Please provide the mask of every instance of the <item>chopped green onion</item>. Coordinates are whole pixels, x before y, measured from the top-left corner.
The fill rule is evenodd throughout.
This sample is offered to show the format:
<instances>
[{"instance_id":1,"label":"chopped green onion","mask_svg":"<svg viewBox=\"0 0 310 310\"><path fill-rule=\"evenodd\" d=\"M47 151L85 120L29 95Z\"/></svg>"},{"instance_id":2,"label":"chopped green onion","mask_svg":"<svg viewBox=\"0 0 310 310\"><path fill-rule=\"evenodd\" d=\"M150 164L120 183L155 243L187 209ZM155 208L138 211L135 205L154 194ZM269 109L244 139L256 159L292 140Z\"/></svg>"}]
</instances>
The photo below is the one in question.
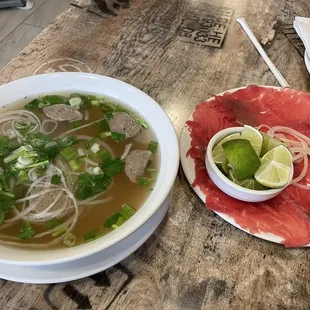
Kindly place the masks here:
<instances>
[{"instance_id":1,"label":"chopped green onion","mask_svg":"<svg viewBox=\"0 0 310 310\"><path fill-rule=\"evenodd\" d=\"M10 198L15 198L15 195L13 193L5 191L0 190L0 195Z\"/></svg>"},{"instance_id":2,"label":"chopped green onion","mask_svg":"<svg viewBox=\"0 0 310 310\"><path fill-rule=\"evenodd\" d=\"M113 113L109 111L108 110L105 114L106 118L109 120L113 118Z\"/></svg>"},{"instance_id":3,"label":"chopped green onion","mask_svg":"<svg viewBox=\"0 0 310 310\"><path fill-rule=\"evenodd\" d=\"M78 155L78 154L75 149L70 146L67 147L60 152L60 154L64 159L68 161L73 159L77 157Z\"/></svg>"},{"instance_id":4,"label":"chopped green onion","mask_svg":"<svg viewBox=\"0 0 310 310\"><path fill-rule=\"evenodd\" d=\"M158 146L158 142L154 141L150 141L150 142L148 146L148 150L149 150L154 154L156 153Z\"/></svg>"},{"instance_id":5,"label":"chopped green onion","mask_svg":"<svg viewBox=\"0 0 310 310\"><path fill-rule=\"evenodd\" d=\"M62 221L61 220L57 218L54 218L49 220L44 224L44 228L47 230L53 229L54 228L62 224Z\"/></svg>"},{"instance_id":6,"label":"chopped green onion","mask_svg":"<svg viewBox=\"0 0 310 310\"><path fill-rule=\"evenodd\" d=\"M133 207L128 204L124 204L121 209L119 213L120 213L120 215L125 219L123 220L128 220L136 211Z\"/></svg>"},{"instance_id":7,"label":"chopped green onion","mask_svg":"<svg viewBox=\"0 0 310 310\"><path fill-rule=\"evenodd\" d=\"M120 213L116 213L114 214L107 219L104 224L105 229L106 228L108 228L112 227L112 225L116 224L116 223L118 219L121 215Z\"/></svg>"},{"instance_id":8,"label":"chopped green onion","mask_svg":"<svg viewBox=\"0 0 310 310\"><path fill-rule=\"evenodd\" d=\"M21 170L18 175L18 182L21 183L28 181L29 179L28 175L25 171Z\"/></svg>"},{"instance_id":9,"label":"chopped green onion","mask_svg":"<svg viewBox=\"0 0 310 310\"><path fill-rule=\"evenodd\" d=\"M100 132L99 134L99 138L103 140L106 138L111 136L111 132Z\"/></svg>"},{"instance_id":10,"label":"chopped green onion","mask_svg":"<svg viewBox=\"0 0 310 310\"><path fill-rule=\"evenodd\" d=\"M70 99L69 100L70 107L71 106L75 108L80 108L80 107L82 104L83 103L81 98L79 97L74 97Z\"/></svg>"},{"instance_id":11,"label":"chopped green onion","mask_svg":"<svg viewBox=\"0 0 310 310\"><path fill-rule=\"evenodd\" d=\"M51 183L55 185L59 184L61 182L61 178L58 174L54 174L56 175L53 175L51 179Z\"/></svg>"},{"instance_id":12,"label":"chopped green onion","mask_svg":"<svg viewBox=\"0 0 310 310\"><path fill-rule=\"evenodd\" d=\"M116 229L120 227L115 224L114 223L111 227L114 229Z\"/></svg>"},{"instance_id":13,"label":"chopped green onion","mask_svg":"<svg viewBox=\"0 0 310 310\"><path fill-rule=\"evenodd\" d=\"M151 178L141 177L137 179L138 184L143 187L145 187L150 183L154 181L154 178Z\"/></svg>"},{"instance_id":14,"label":"chopped green onion","mask_svg":"<svg viewBox=\"0 0 310 310\"><path fill-rule=\"evenodd\" d=\"M125 220L123 216L120 216L115 224L115 225L119 227L120 226L125 222Z\"/></svg>"},{"instance_id":15,"label":"chopped green onion","mask_svg":"<svg viewBox=\"0 0 310 310\"><path fill-rule=\"evenodd\" d=\"M109 233L108 231L100 233L99 233L92 239L87 240L86 242L86 240L83 242L87 243L95 240Z\"/></svg>"},{"instance_id":16,"label":"chopped green onion","mask_svg":"<svg viewBox=\"0 0 310 310\"><path fill-rule=\"evenodd\" d=\"M99 229L97 228L95 228L91 230L85 234L83 236L84 241L87 241L95 239L95 238L98 234L99 233Z\"/></svg>"},{"instance_id":17,"label":"chopped green onion","mask_svg":"<svg viewBox=\"0 0 310 310\"><path fill-rule=\"evenodd\" d=\"M69 164L70 168L74 171L76 171L80 169L80 166L77 160L75 159L71 160L70 159Z\"/></svg>"},{"instance_id":18,"label":"chopped green onion","mask_svg":"<svg viewBox=\"0 0 310 310\"><path fill-rule=\"evenodd\" d=\"M157 170L153 168L147 168L147 172L157 172Z\"/></svg>"},{"instance_id":19,"label":"chopped green onion","mask_svg":"<svg viewBox=\"0 0 310 310\"><path fill-rule=\"evenodd\" d=\"M65 226L61 228L52 233L53 238L54 237L58 237L59 236L68 230L68 226Z\"/></svg>"},{"instance_id":20,"label":"chopped green onion","mask_svg":"<svg viewBox=\"0 0 310 310\"><path fill-rule=\"evenodd\" d=\"M74 246L76 241L76 236L70 232L68 233L66 233L64 237L63 243L70 247Z\"/></svg>"},{"instance_id":21,"label":"chopped green onion","mask_svg":"<svg viewBox=\"0 0 310 310\"><path fill-rule=\"evenodd\" d=\"M98 100L92 100L91 103L93 106L99 106L101 102Z\"/></svg>"},{"instance_id":22,"label":"chopped green onion","mask_svg":"<svg viewBox=\"0 0 310 310\"><path fill-rule=\"evenodd\" d=\"M107 120L105 119L101 121L100 124L100 131L103 132L110 132L110 127Z\"/></svg>"},{"instance_id":23,"label":"chopped green onion","mask_svg":"<svg viewBox=\"0 0 310 310\"><path fill-rule=\"evenodd\" d=\"M148 125L143 118L139 117L140 118L136 118L136 123L141 127L147 129L150 127Z\"/></svg>"},{"instance_id":24,"label":"chopped green onion","mask_svg":"<svg viewBox=\"0 0 310 310\"><path fill-rule=\"evenodd\" d=\"M27 152L24 146L21 146L21 147L13 151L9 156L5 157L3 161L5 162L3 163L9 163L15 160L19 157L23 155Z\"/></svg>"},{"instance_id":25,"label":"chopped green onion","mask_svg":"<svg viewBox=\"0 0 310 310\"><path fill-rule=\"evenodd\" d=\"M73 128L77 128L81 126L82 124L83 123L79 120L72 122Z\"/></svg>"},{"instance_id":26,"label":"chopped green onion","mask_svg":"<svg viewBox=\"0 0 310 310\"><path fill-rule=\"evenodd\" d=\"M21 156L24 158L33 158L38 157L38 154L35 152L27 152L29 153L25 153Z\"/></svg>"},{"instance_id":27,"label":"chopped green onion","mask_svg":"<svg viewBox=\"0 0 310 310\"><path fill-rule=\"evenodd\" d=\"M42 167L49 164L49 160L47 160L37 163L29 165L22 165L18 163L15 164L15 168L19 170L28 169L36 167Z\"/></svg>"},{"instance_id":28,"label":"chopped green onion","mask_svg":"<svg viewBox=\"0 0 310 310\"><path fill-rule=\"evenodd\" d=\"M32 227L28 222L23 222L22 225L19 236L19 238L23 240L27 240L30 239L36 235L36 233L34 229Z\"/></svg>"},{"instance_id":29,"label":"chopped green onion","mask_svg":"<svg viewBox=\"0 0 310 310\"><path fill-rule=\"evenodd\" d=\"M111 138L116 141L124 141L125 139L125 134L117 132L113 132L112 130L111 134Z\"/></svg>"}]
</instances>

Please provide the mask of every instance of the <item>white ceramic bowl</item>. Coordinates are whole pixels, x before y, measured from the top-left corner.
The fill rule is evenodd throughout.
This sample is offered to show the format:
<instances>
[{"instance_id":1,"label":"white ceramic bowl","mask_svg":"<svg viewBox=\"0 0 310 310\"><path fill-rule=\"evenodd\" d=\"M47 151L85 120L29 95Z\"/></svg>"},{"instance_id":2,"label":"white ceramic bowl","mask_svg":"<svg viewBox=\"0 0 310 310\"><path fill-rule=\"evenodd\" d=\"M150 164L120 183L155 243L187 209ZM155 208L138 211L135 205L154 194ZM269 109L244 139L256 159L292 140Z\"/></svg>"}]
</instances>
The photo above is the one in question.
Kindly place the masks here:
<instances>
[{"instance_id":1,"label":"white ceramic bowl","mask_svg":"<svg viewBox=\"0 0 310 310\"><path fill-rule=\"evenodd\" d=\"M205 162L206 168L211 179L218 188L228 195L234 198L245 201L250 202L258 202L267 200L272 198L279 194L285 187L275 189L261 190L255 190L247 189L236 184L229 180L220 170L214 162L212 155L212 151L216 144L228 135L242 131L243 127L231 127L220 131L212 137L207 147L205 158ZM293 176L293 169L291 169L290 182Z\"/></svg>"},{"instance_id":2,"label":"white ceramic bowl","mask_svg":"<svg viewBox=\"0 0 310 310\"><path fill-rule=\"evenodd\" d=\"M143 117L154 131L158 139L161 161L160 168L155 186L147 200L135 215L126 222L119 228L115 230L103 237L90 243L85 244L66 249L56 250L33 250L29 251L5 246L0 246L0 262L6 262L11 264L30 265L34 266L47 265L71 261L87 256L108 248L130 235L145 223L156 211L161 206L171 190L176 176L179 164L179 151L177 137L173 126L168 117L158 104L147 95L138 89L124 82L109 77L85 73L53 73L29 77L14 81L10 83L0 86L0 95L2 107L22 99L26 96L31 97L43 94L47 94L72 92L91 93L107 96L120 102L137 112Z\"/></svg>"}]
</instances>

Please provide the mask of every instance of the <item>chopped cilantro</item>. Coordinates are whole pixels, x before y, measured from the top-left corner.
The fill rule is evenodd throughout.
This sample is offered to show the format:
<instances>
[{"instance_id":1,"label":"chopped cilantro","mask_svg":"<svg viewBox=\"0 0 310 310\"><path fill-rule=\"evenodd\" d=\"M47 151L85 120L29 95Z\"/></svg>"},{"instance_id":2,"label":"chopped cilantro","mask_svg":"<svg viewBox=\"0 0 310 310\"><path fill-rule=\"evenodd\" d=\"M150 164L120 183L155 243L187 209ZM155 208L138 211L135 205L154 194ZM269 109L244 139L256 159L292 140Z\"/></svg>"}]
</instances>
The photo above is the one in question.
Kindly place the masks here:
<instances>
[{"instance_id":1,"label":"chopped cilantro","mask_svg":"<svg viewBox=\"0 0 310 310\"><path fill-rule=\"evenodd\" d=\"M4 221L5 216L6 214L11 208L15 204L16 200L13 194L13 197L8 197L7 195L3 195L3 193L1 190L0 195L0 223L1 225Z\"/></svg>"},{"instance_id":2,"label":"chopped cilantro","mask_svg":"<svg viewBox=\"0 0 310 310\"><path fill-rule=\"evenodd\" d=\"M64 137L59 140L58 141L58 147L60 148L64 148L72 145L78 142L78 139L74 136L67 136L65 137Z\"/></svg>"},{"instance_id":3,"label":"chopped cilantro","mask_svg":"<svg viewBox=\"0 0 310 310\"><path fill-rule=\"evenodd\" d=\"M108 120L112 119L113 117L113 113L111 111L107 111L106 113L105 111L105 115Z\"/></svg>"},{"instance_id":4,"label":"chopped cilantro","mask_svg":"<svg viewBox=\"0 0 310 310\"><path fill-rule=\"evenodd\" d=\"M154 178L151 178L141 177L137 179L138 184L143 187L145 187L150 184L150 183L154 181Z\"/></svg>"},{"instance_id":5,"label":"chopped cilantro","mask_svg":"<svg viewBox=\"0 0 310 310\"><path fill-rule=\"evenodd\" d=\"M29 109L39 109L50 106L56 104L66 103L67 99L63 97L55 95L47 95L45 96L36 98L29 102L25 107Z\"/></svg>"},{"instance_id":6,"label":"chopped cilantro","mask_svg":"<svg viewBox=\"0 0 310 310\"><path fill-rule=\"evenodd\" d=\"M116 141L124 141L125 139L125 134L117 132L113 132L112 130L111 134L111 138Z\"/></svg>"},{"instance_id":7,"label":"chopped cilantro","mask_svg":"<svg viewBox=\"0 0 310 310\"><path fill-rule=\"evenodd\" d=\"M104 174L110 177L114 177L113 176L118 174L121 173L124 165L124 160L120 158L116 158L112 160L106 159L101 165L100 163L100 168L103 170Z\"/></svg>"},{"instance_id":8,"label":"chopped cilantro","mask_svg":"<svg viewBox=\"0 0 310 310\"><path fill-rule=\"evenodd\" d=\"M25 222L23 222L22 226L20 231L19 238L23 240L27 240L30 239L36 235L36 233L35 231L30 224L31 223Z\"/></svg>"},{"instance_id":9,"label":"chopped cilantro","mask_svg":"<svg viewBox=\"0 0 310 310\"><path fill-rule=\"evenodd\" d=\"M100 131L103 132L108 132L110 131L110 127L107 120L105 119L101 121L99 125L100 125Z\"/></svg>"},{"instance_id":10,"label":"chopped cilantro","mask_svg":"<svg viewBox=\"0 0 310 310\"><path fill-rule=\"evenodd\" d=\"M0 137L0 157L4 157L8 155L10 151L11 151L17 148L18 147L17 143L11 140L6 136L2 137Z\"/></svg>"},{"instance_id":11,"label":"chopped cilantro","mask_svg":"<svg viewBox=\"0 0 310 310\"><path fill-rule=\"evenodd\" d=\"M55 185L59 184L61 182L61 178L58 174L54 174L56 175L53 175L51 179L51 183Z\"/></svg>"},{"instance_id":12,"label":"chopped cilantro","mask_svg":"<svg viewBox=\"0 0 310 310\"><path fill-rule=\"evenodd\" d=\"M62 221L61 220L57 218L54 218L49 220L44 224L44 228L47 230L53 229L54 228L60 225L61 223L62 225Z\"/></svg>"},{"instance_id":13,"label":"chopped cilantro","mask_svg":"<svg viewBox=\"0 0 310 310\"><path fill-rule=\"evenodd\" d=\"M150 142L148 146L148 150L149 150L154 154L156 153L158 146L158 142L154 141L150 141Z\"/></svg>"},{"instance_id":14,"label":"chopped cilantro","mask_svg":"<svg viewBox=\"0 0 310 310\"><path fill-rule=\"evenodd\" d=\"M101 174L97 175L93 175L88 173L81 173L83 174L79 174L78 180L76 181L75 188L76 188L75 193L76 198L80 200L84 200L88 198L92 197L106 190L107 188L111 183L112 179L107 175Z\"/></svg>"}]
</instances>

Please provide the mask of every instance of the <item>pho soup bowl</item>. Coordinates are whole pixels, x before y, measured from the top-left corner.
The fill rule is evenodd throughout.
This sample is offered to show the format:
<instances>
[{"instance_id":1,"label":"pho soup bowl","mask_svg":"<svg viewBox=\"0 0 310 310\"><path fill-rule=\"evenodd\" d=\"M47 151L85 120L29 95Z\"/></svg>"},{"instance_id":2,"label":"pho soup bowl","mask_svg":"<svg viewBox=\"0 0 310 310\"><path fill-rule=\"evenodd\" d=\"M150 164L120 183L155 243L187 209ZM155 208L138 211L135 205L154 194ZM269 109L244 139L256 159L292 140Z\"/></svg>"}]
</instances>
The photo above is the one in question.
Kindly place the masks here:
<instances>
[{"instance_id":1,"label":"pho soup bowl","mask_svg":"<svg viewBox=\"0 0 310 310\"><path fill-rule=\"evenodd\" d=\"M222 191L228 195L236 199L248 202L259 202L268 200L275 197L279 194L284 190L286 186L274 189L258 190L254 190L243 187L234 183L226 176L220 170L215 163L213 159L212 152L215 146L224 138L232 134L240 132L243 130L243 127L232 127L221 130L213 136L208 144L205 156L205 165L209 176L215 185ZM291 182L293 175L293 169L292 167L290 177Z\"/></svg>"},{"instance_id":2,"label":"pho soup bowl","mask_svg":"<svg viewBox=\"0 0 310 310\"><path fill-rule=\"evenodd\" d=\"M147 222L164 203L172 189L176 177L179 164L179 151L177 137L173 126L168 117L157 102L138 89L124 82L106 76L84 73L49 73L23 78L0 86L1 108L6 107L25 98L34 98L41 95L52 94L63 94L78 93L93 94L99 96L105 96L129 109L145 120L153 132L158 144L159 165L158 166L156 180L149 195L137 212L120 226L107 234L93 241L70 247L57 249L31 249L0 244L0 262L18 265L39 266L56 264L76 260L91 255L100 251L107 250L112 246L129 236ZM121 187L118 194L123 195Z\"/></svg>"}]
</instances>

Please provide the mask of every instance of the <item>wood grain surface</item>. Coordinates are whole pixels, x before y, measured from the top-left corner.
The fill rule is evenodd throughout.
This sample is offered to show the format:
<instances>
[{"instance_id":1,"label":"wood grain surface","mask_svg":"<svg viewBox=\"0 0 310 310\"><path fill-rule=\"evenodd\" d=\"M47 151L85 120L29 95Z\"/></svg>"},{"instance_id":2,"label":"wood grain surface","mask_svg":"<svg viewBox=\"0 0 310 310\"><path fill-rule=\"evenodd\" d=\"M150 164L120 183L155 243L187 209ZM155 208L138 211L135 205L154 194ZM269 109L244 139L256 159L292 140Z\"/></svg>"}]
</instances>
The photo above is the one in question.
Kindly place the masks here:
<instances>
[{"instance_id":1,"label":"wood grain surface","mask_svg":"<svg viewBox=\"0 0 310 310\"><path fill-rule=\"evenodd\" d=\"M258 39L265 43L265 49L272 60L293 88L310 92L310 76L304 65L302 47L292 27L294 16L310 16L310 0L239 0L233 1L217 0L135 0L101 1L77 0L47 28L6 67L0 73L0 83L39 73L58 71L86 71L115 77L136 86L154 98L169 115L179 135L184 124L196 104L208 98L212 94L249 84L278 85L272 74L235 21L236 17L245 17ZM310 309L310 249L286 249L282 246L255 238L233 227L205 208L204 204L197 198L180 169L174 188L173 199L167 215L152 237L137 251L120 264L92 277L69 283L53 285L28 285L1 281L0 309L176 309ZM233 9L232 18L221 49L180 40L180 31L188 12L198 10L202 16L208 10L209 6Z\"/></svg>"}]
</instances>

